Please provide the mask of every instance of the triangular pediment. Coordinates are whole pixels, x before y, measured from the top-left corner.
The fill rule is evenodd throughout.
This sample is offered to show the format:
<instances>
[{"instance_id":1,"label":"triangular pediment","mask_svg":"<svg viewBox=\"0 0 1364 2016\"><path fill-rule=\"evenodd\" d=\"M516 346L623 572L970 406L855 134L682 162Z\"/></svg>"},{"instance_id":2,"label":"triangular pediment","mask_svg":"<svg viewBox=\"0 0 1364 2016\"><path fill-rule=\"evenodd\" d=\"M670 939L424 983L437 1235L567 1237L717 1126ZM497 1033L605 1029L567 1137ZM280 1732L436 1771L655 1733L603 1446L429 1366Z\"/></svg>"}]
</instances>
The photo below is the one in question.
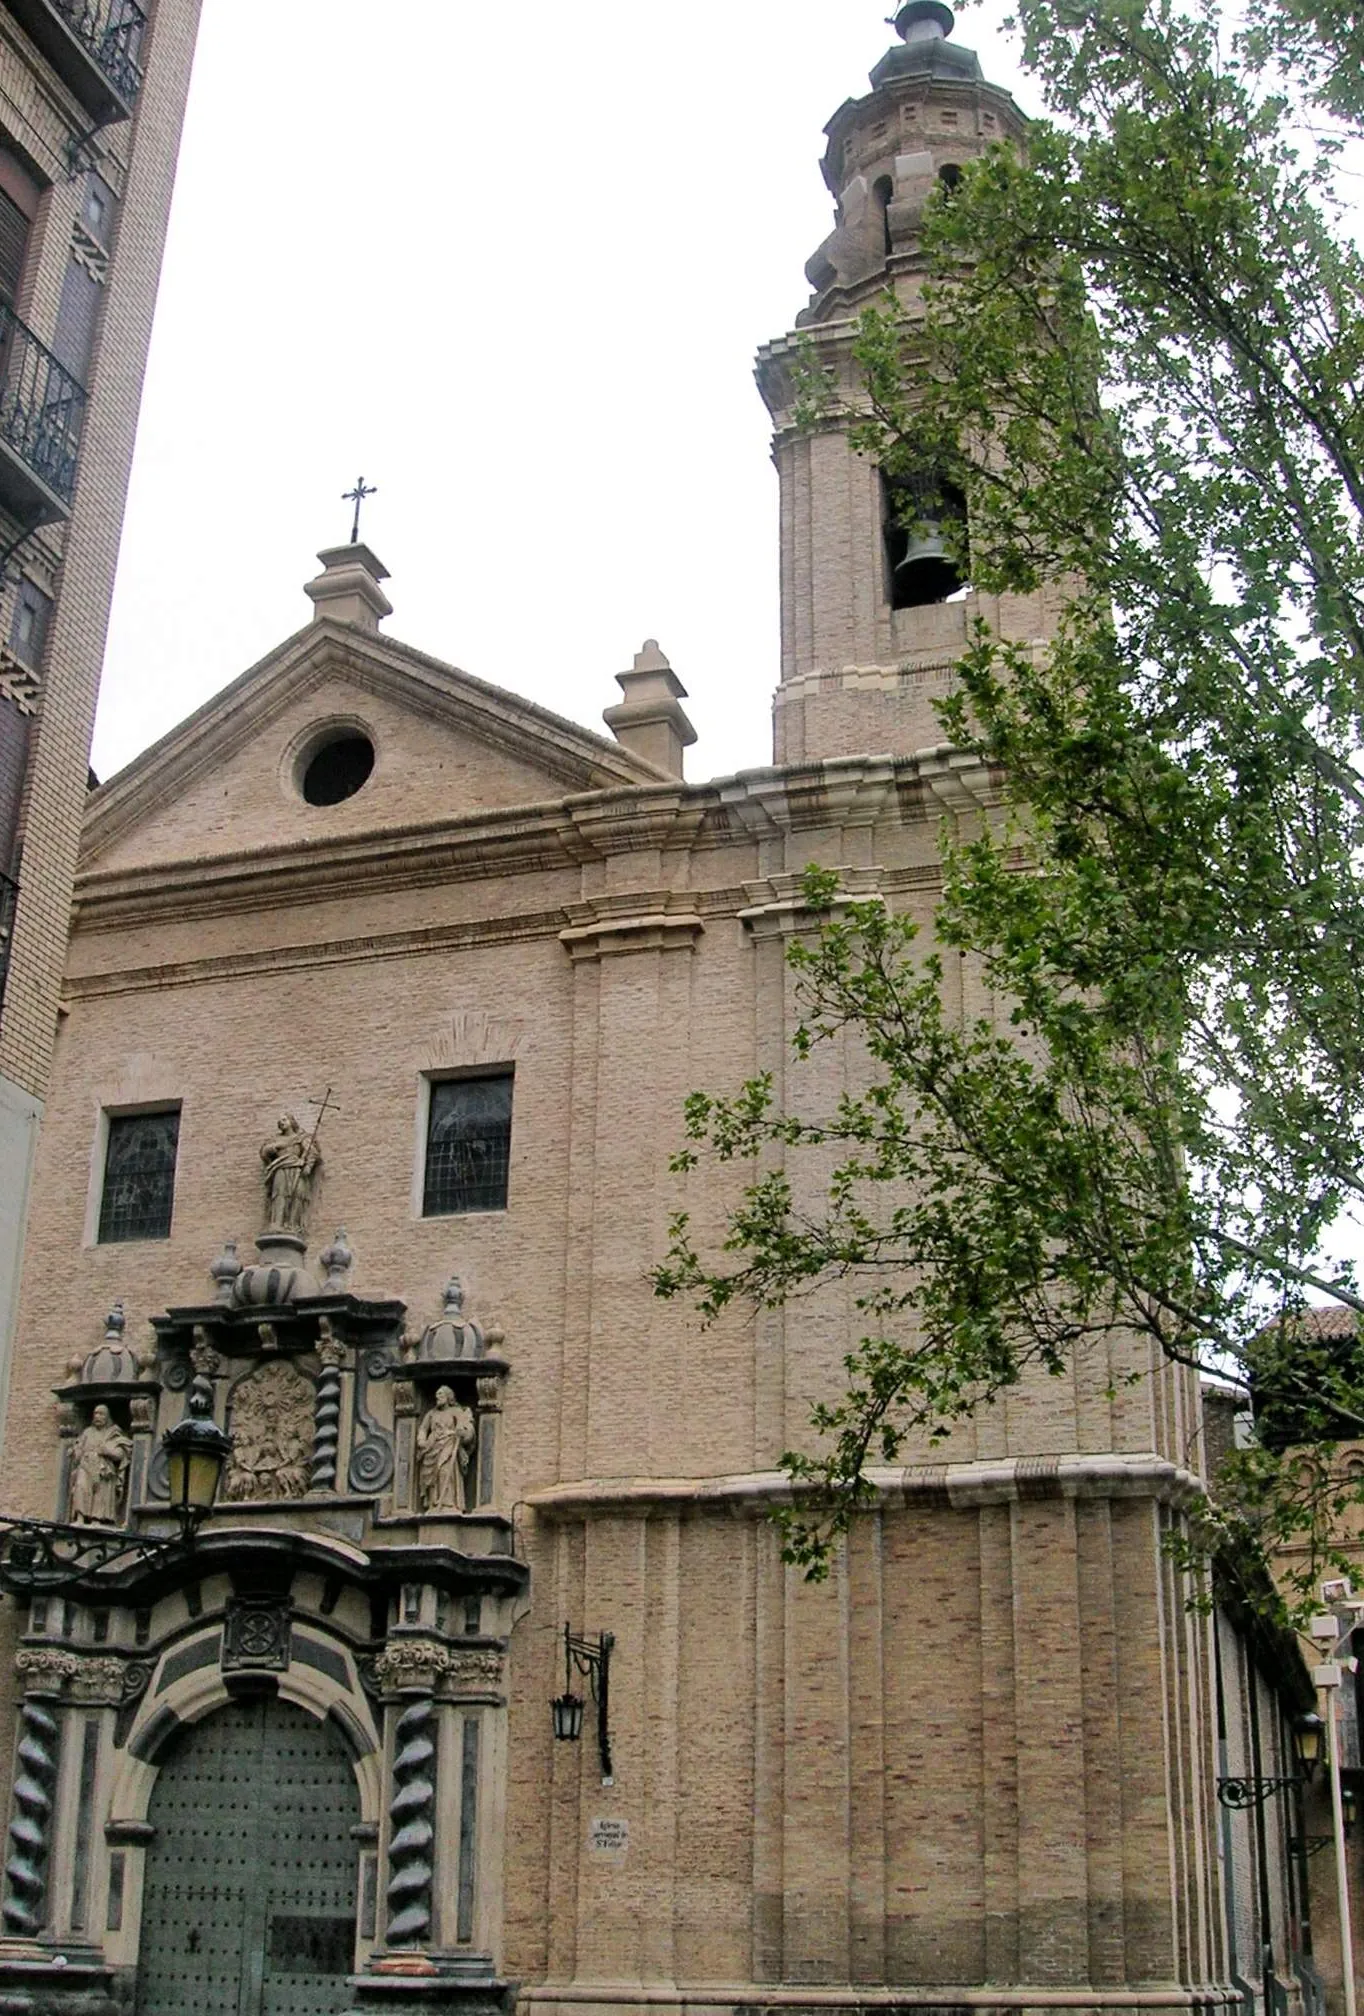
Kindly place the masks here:
<instances>
[{"instance_id":1,"label":"triangular pediment","mask_svg":"<svg viewBox=\"0 0 1364 2016\"><path fill-rule=\"evenodd\" d=\"M291 638L103 786L91 799L83 839L82 866L121 870L406 830L597 790L664 781L665 773L623 748L561 717L387 638L324 619ZM348 732L369 738L375 752L372 772L362 788L342 802L321 807L307 802L301 784L311 755L328 737Z\"/></svg>"}]
</instances>

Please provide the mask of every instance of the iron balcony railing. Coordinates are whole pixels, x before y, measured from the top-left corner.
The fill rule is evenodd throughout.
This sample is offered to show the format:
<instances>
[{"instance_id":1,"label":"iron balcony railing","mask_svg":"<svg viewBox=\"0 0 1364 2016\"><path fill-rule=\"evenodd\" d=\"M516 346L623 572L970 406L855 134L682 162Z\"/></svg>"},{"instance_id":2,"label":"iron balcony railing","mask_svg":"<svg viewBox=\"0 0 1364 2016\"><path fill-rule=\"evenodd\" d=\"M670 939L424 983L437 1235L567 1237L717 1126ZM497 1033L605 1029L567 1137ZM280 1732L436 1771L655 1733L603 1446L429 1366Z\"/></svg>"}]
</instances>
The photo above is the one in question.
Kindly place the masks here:
<instances>
[{"instance_id":1,"label":"iron balcony railing","mask_svg":"<svg viewBox=\"0 0 1364 2016\"><path fill-rule=\"evenodd\" d=\"M8 971L14 913L18 895L18 884L7 876L0 874L0 1006L2 1008Z\"/></svg>"},{"instance_id":2,"label":"iron balcony railing","mask_svg":"<svg viewBox=\"0 0 1364 2016\"><path fill-rule=\"evenodd\" d=\"M86 403L86 391L4 302L0 300L0 442L67 507L73 502L77 460Z\"/></svg>"},{"instance_id":3,"label":"iron balcony railing","mask_svg":"<svg viewBox=\"0 0 1364 2016\"><path fill-rule=\"evenodd\" d=\"M131 105L138 95L143 77L139 59L146 23L145 12L132 0L49 0L57 13L63 18L126 103Z\"/></svg>"}]
</instances>

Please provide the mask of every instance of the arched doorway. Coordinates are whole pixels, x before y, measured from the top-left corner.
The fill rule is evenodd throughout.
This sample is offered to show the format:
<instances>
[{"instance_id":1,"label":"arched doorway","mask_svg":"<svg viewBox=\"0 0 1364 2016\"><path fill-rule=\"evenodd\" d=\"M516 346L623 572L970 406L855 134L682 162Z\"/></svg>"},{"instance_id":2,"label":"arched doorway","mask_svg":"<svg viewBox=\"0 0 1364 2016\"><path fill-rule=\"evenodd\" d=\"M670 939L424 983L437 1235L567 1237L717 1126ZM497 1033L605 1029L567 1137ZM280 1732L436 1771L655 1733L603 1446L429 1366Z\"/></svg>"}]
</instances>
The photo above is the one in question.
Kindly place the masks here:
<instances>
[{"instance_id":1,"label":"arched doorway","mask_svg":"<svg viewBox=\"0 0 1364 2016\"><path fill-rule=\"evenodd\" d=\"M332 1726L270 1695L231 1704L181 1733L160 1771L147 1816L156 1830L147 1850L138 1977L137 2016L331 2016L348 2005L347 1976L353 1971L358 1851L351 1831L360 1818L359 1796L349 1756Z\"/></svg>"}]
</instances>

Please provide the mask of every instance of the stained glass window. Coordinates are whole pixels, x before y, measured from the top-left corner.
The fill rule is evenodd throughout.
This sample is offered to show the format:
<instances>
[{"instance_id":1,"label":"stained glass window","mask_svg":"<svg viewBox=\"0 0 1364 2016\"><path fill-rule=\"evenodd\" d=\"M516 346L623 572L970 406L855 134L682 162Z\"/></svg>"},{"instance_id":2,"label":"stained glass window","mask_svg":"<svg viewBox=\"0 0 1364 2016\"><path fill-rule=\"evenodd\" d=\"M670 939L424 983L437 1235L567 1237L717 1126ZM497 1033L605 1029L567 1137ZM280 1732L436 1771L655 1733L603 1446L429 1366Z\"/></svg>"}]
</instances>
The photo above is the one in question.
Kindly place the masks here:
<instances>
[{"instance_id":1,"label":"stained glass window","mask_svg":"<svg viewBox=\"0 0 1364 2016\"><path fill-rule=\"evenodd\" d=\"M109 1117L98 1239L102 1243L165 1238L170 1235L180 1114L175 1110Z\"/></svg>"},{"instance_id":2,"label":"stained glass window","mask_svg":"<svg viewBox=\"0 0 1364 2016\"><path fill-rule=\"evenodd\" d=\"M425 1163L424 1216L507 1209L513 1078L509 1072L493 1076L438 1080L431 1084Z\"/></svg>"}]
</instances>

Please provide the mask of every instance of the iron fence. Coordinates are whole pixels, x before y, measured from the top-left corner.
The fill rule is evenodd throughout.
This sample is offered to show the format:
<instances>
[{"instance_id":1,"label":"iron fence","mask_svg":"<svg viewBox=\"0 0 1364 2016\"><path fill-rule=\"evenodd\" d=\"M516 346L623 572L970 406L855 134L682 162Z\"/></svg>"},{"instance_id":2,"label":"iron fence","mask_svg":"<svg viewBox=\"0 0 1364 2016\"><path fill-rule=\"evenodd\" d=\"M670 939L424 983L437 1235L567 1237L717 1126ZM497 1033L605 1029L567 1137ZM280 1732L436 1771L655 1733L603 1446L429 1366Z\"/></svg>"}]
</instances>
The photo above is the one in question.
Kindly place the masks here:
<instances>
[{"instance_id":1,"label":"iron fence","mask_svg":"<svg viewBox=\"0 0 1364 2016\"><path fill-rule=\"evenodd\" d=\"M63 18L125 102L132 104L141 88L142 74L139 60L147 16L135 0L49 0L57 13Z\"/></svg>"},{"instance_id":2,"label":"iron fence","mask_svg":"<svg viewBox=\"0 0 1364 2016\"><path fill-rule=\"evenodd\" d=\"M4 302L0 301L0 439L67 505L73 501L78 453L86 403L86 391Z\"/></svg>"}]
</instances>

